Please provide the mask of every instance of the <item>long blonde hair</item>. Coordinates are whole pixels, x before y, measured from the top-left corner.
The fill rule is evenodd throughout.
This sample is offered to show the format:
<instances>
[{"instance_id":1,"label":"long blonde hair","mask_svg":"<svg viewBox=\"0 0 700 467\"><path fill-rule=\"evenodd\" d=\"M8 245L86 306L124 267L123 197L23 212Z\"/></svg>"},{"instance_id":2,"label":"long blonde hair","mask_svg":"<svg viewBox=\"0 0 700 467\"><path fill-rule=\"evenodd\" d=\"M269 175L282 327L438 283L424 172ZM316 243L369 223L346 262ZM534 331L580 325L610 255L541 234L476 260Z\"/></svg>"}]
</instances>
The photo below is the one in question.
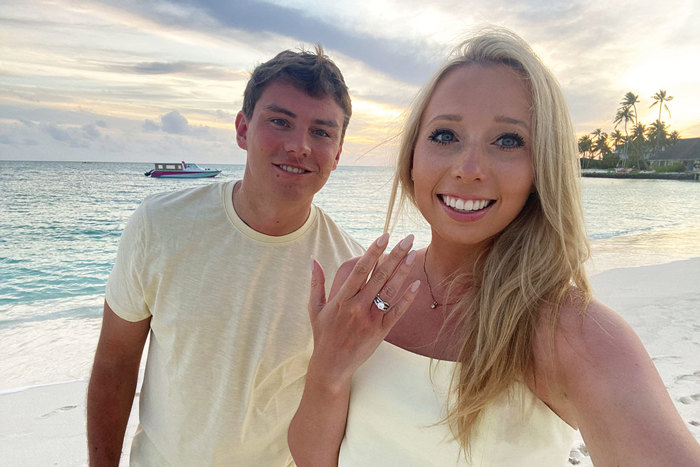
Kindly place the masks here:
<instances>
[{"instance_id":1,"label":"long blonde hair","mask_svg":"<svg viewBox=\"0 0 700 467\"><path fill-rule=\"evenodd\" d=\"M385 228L389 226L400 187L399 210L409 201L416 205L411 173L414 152L423 113L436 87L443 77L454 69L472 64L487 65L505 65L513 70L525 81L530 92L532 141L531 150L535 190L517 217L496 237L468 274L473 285L451 312L458 320L457 330L463 337L459 358L461 364L453 377L451 389L454 402L449 406L446 419L464 449L468 451L472 430L487 404L518 380L523 382L525 373L533 369L532 348L537 324L543 319L548 320L552 330L562 304L575 290L582 311L590 297L590 288L583 265L589 255L589 246L585 233L579 183L580 169L573 131L565 101L555 78L523 40L508 30L490 28L461 43L448 61L423 88L414 103L403 132Z\"/></svg>"}]
</instances>

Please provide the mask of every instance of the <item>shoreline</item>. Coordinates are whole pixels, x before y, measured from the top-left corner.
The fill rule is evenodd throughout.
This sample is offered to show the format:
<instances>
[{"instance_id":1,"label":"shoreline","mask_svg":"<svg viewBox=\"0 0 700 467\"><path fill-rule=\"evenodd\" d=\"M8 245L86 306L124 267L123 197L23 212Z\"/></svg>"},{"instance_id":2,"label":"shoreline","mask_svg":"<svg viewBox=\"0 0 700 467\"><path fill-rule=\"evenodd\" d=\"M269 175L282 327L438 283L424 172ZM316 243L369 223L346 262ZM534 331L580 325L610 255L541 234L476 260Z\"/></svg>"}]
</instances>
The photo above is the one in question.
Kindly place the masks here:
<instances>
[{"instance_id":1,"label":"shoreline","mask_svg":"<svg viewBox=\"0 0 700 467\"><path fill-rule=\"evenodd\" d=\"M621 314L640 337L653 360L675 405L693 436L700 441L700 356L700 324L696 313L700 306L700 285L696 282L700 274L700 256L659 264L608 269L591 276L595 297ZM0 428L0 456L6 465L87 465L85 406L87 379L14 388L0 391L0 417L5 421ZM127 465L130 443L137 427L138 401L138 389L126 435L121 465ZM581 448L582 441L579 434L572 448L572 457L579 466L592 466L586 450Z\"/></svg>"},{"instance_id":2,"label":"shoreline","mask_svg":"<svg viewBox=\"0 0 700 467\"><path fill-rule=\"evenodd\" d=\"M700 173L696 172L683 172L685 173L675 172L660 173L652 172L648 173L644 172L611 172L604 171L600 172L582 172L581 177L601 178L624 179L648 179L671 180L685 180L696 181L700 180Z\"/></svg>"}]
</instances>

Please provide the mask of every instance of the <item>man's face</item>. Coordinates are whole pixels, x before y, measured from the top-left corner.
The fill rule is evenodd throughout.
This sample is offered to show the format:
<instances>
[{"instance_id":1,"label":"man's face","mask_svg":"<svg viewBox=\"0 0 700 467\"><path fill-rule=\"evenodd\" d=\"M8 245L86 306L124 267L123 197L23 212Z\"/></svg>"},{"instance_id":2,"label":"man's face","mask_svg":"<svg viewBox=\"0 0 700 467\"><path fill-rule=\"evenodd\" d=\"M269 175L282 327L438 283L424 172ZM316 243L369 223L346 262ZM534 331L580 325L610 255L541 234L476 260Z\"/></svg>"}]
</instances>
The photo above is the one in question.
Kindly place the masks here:
<instances>
[{"instance_id":1,"label":"man's face","mask_svg":"<svg viewBox=\"0 0 700 467\"><path fill-rule=\"evenodd\" d=\"M314 98L290 84L282 82L272 82L263 92L256 104L251 118L247 119L243 113L239 113L236 120L238 146L247 151L247 162L244 181L248 189L260 196L259 200L306 203L310 204L314 196L325 184L330 174L337 166L342 148L341 140L343 117L343 109L330 97Z\"/></svg>"}]
</instances>

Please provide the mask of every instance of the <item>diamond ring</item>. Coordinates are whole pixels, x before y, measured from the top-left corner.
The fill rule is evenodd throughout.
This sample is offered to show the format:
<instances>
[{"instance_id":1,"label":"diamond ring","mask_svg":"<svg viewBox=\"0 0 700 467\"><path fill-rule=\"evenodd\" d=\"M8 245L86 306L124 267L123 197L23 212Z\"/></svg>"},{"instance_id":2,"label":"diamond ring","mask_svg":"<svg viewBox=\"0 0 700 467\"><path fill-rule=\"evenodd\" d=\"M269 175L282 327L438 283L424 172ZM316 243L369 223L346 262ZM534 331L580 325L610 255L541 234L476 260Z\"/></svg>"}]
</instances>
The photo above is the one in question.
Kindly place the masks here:
<instances>
[{"instance_id":1,"label":"diamond ring","mask_svg":"<svg viewBox=\"0 0 700 467\"><path fill-rule=\"evenodd\" d=\"M380 310L384 312L388 311L390 307L389 303L380 298L379 294L377 294L373 301L374 305Z\"/></svg>"}]
</instances>

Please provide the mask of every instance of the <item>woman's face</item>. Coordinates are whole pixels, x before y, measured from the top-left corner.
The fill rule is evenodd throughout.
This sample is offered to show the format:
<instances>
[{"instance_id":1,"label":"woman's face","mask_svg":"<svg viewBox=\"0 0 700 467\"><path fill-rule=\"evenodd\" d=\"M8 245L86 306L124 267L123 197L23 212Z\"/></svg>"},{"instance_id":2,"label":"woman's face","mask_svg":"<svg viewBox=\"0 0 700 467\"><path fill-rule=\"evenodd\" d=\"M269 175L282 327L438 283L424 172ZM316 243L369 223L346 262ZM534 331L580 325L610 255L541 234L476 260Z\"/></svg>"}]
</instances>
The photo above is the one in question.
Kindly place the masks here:
<instances>
[{"instance_id":1,"label":"woman's face","mask_svg":"<svg viewBox=\"0 0 700 467\"><path fill-rule=\"evenodd\" d=\"M463 245L480 245L504 229L520 212L533 188L533 174L531 164L531 125L529 92L527 86L510 68L500 65L487 66L467 65L451 71L437 85L423 114L414 153L412 173L416 201L419 209L431 226L434 236Z\"/></svg>"}]
</instances>

